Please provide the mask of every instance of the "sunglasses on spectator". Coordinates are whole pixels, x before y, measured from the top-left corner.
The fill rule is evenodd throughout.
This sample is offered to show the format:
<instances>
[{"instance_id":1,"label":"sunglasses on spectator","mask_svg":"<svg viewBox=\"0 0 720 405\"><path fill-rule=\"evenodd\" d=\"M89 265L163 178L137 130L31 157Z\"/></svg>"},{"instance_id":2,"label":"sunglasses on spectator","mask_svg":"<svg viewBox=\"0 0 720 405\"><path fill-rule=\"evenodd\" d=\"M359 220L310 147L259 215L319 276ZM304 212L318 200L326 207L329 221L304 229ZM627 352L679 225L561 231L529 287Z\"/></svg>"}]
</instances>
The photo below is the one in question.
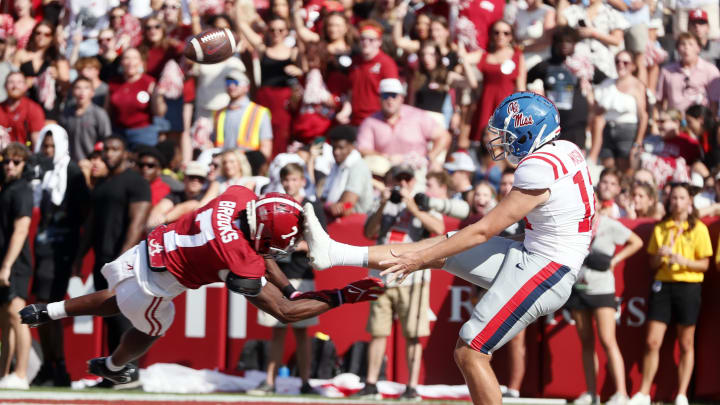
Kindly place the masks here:
<instances>
[{"instance_id":1,"label":"sunglasses on spectator","mask_svg":"<svg viewBox=\"0 0 720 405\"><path fill-rule=\"evenodd\" d=\"M21 164L25 161L21 159L6 159L8 160L3 160L2 163L4 165L9 165L12 163L16 166L22 165Z\"/></svg>"},{"instance_id":2,"label":"sunglasses on spectator","mask_svg":"<svg viewBox=\"0 0 720 405\"><path fill-rule=\"evenodd\" d=\"M141 162L137 165L141 168L148 168L153 169L159 167L159 165L155 163Z\"/></svg>"},{"instance_id":3,"label":"sunglasses on spectator","mask_svg":"<svg viewBox=\"0 0 720 405\"><path fill-rule=\"evenodd\" d=\"M125 14L113 14L112 16L111 14L111 18L115 19L119 19L123 18Z\"/></svg>"},{"instance_id":4,"label":"sunglasses on spectator","mask_svg":"<svg viewBox=\"0 0 720 405\"><path fill-rule=\"evenodd\" d=\"M205 177L198 176L192 175L190 176L186 176L186 178L190 181L196 181L203 182L206 180Z\"/></svg>"},{"instance_id":5,"label":"sunglasses on spectator","mask_svg":"<svg viewBox=\"0 0 720 405\"><path fill-rule=\"evenodd\" d=\"M395 98L399 96L399 94L397 93L381 93L381 99L385 100L389 98Z\"/></svg>"},{"instance_id":6,"label":"sunglasses on spectator","mask_svg":"<svg viewBox=\"0 0 720 405\"><path fill-rule=\"evenodd\" d=\"M240 82L239 81L234 79L226 78L225 81L226 87L235 86L239 86L240 84Z\"/></svg>"},{"instance_id":7,"label":"sunglasses on spectator","mask_svg":"<svg viewBox=\"0 0 720 405\"><path fill-rule=\"evenodd\" d=\"M403 181L408 182L412 180L413 178L413 176L408 174L401 174L395 177L395 179L396 181L401 182Z\"/></svg>"}]
</instances>

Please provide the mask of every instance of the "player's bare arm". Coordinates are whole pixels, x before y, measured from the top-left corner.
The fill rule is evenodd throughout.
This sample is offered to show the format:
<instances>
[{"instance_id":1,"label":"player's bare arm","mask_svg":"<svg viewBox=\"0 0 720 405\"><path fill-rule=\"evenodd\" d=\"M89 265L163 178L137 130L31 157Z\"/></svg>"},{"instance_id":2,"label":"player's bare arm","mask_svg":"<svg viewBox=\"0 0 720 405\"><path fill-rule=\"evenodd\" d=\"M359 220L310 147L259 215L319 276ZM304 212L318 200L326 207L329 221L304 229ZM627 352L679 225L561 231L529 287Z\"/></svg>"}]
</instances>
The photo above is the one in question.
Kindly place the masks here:
<instances>
[{"instance_id":1,"label":"player's bare arm","mask_svg":"<svg viewBox=\"0 0 720 405\"><path fill-rule=\"evenodd\" d=\"M379 263L380 267L386 269L381 275L396 273L398 277L403 278L414 271L430 267L436 267L439 260L459 253L485 242L509 226L519 221L537 206L545 202L550 197L549 189L529 190L513 188L510 192L498 205L479 221L461 230L449 238L445 239L434 245L419 252L409 252L401 254L393 252L398 256L384 260Z\"/></svg>"}]
</instances>

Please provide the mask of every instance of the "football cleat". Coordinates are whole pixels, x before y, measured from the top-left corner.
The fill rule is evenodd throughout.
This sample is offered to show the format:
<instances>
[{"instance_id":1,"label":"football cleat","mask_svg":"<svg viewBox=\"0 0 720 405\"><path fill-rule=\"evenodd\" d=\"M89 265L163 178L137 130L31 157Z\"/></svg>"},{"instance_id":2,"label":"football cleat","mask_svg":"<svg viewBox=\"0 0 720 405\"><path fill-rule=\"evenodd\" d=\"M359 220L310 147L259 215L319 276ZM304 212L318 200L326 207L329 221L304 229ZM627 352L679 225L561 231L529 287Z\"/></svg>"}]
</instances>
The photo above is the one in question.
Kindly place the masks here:
<instances>
[{"instance_id":1,"label":"football cleat","mask_svg":"<svg viewBox=\"0 0 720 405\"><path fill-rule=\"evenodd\" d=\"M106 363L106 357L98 357L100 358L95 358L88 361L88 372L95 375L99 376L111 381L116 384L126 384L132 382L137 371L137 367L131 363L126 364L120 371L112 371L107 368Z\"/></svg>"},{"instance_id":2,"label":"football cleat","mask_svg":"<svg viewBox=\"0 0 720 405\"><path fill-rule=\"evenodd\" d=\"M316 216L312 204L306 203L303 208L305 217L304 232L304 237L308 245L308 257L313 267L317 270L323 270L333 266L330 255L330 251L331 239L325 231Z\"/></svg>"}]
</instances>

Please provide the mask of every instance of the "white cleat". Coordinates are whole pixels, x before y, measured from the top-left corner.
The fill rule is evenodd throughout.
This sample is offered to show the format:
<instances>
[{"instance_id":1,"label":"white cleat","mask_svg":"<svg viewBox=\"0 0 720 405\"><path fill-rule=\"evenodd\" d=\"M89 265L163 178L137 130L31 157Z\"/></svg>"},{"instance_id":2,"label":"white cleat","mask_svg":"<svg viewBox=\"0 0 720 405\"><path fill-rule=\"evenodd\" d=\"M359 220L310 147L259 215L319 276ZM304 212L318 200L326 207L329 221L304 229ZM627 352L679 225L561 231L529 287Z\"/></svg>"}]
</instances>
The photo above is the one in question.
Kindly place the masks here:
<instances>
[{"instance_id":1,"label":"white cleat","mask_svg":"<svg viewBox=\"0 0 720 405\"><path fill-rule=\"evenodd\" d=\"M651 399L650 395L644 394L640 392L638 392L632 397L628 400L627 404L630 405L650 405L651 403Z\"/></svg>"},{"instance_id":2,"label":"white cleat","mask_svg":"<svg viewBox=\"0 0 720 405\"><path fill-rule=\"evenodd\" d=\"M315 214L312 203L305 203L304 208L305 223L304 224L304 237L308 245L308 256L313 267L317 270L324 270L333 266L330 256L331 239L321 225Z\"/></svg>"}]
</instances>

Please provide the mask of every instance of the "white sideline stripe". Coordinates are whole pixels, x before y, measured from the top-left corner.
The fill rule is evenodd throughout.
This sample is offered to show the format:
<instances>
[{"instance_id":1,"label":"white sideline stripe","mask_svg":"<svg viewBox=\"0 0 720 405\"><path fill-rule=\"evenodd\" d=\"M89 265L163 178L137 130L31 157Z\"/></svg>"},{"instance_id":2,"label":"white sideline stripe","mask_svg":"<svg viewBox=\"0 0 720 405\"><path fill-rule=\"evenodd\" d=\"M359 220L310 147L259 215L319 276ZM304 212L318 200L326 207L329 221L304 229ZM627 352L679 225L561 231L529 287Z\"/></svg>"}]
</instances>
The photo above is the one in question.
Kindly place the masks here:
<instances>
[{"instance_id":1,"label":"white sideline stripe","mask_svg":"<svg viewBox=\"0 0 720 405\"><path fill-rule=\"evenodd\" d=\"M132 401L165 402L169 401L182 402L220 402L224 403L241 402L296 403L313 403L348 404L348 398L327 399L323 398L297 398L289 396L271 397L250 396L241 394L234 395L190 394L142 394L120 393L77 392L19 391L8 391L2 390L0 394L0 399L56 400L90 400L111 401L115 400ZM503 398L503 404L553 405L560 405L568 403L563 399L529 398ZM388 400L352 400L352 402L378 404L388 404Z\"/></svg>"}]
</instances>

